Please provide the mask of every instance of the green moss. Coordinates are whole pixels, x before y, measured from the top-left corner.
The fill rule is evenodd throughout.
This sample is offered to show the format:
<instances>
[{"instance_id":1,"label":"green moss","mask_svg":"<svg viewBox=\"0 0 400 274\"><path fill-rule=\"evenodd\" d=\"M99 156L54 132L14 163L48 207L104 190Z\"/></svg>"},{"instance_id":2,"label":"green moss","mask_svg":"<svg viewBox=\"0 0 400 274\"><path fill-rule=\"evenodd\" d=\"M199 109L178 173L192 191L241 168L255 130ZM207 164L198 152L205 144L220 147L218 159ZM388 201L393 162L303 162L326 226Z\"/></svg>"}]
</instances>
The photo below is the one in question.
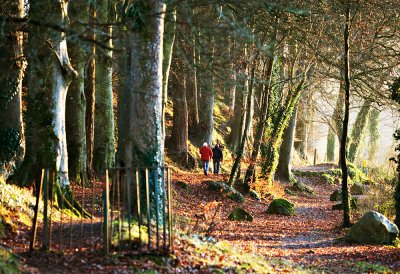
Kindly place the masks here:
<instances>
[{"instance_id":1,"label":"green moss","mask_svg":"<svg viewBox=\"0 0 400 274\"><path fill-rule=\"evenodd\" d=\"M252 215L242 208L235 208L228 217L229 220L236 221L247 221L252 222L254 218L253 217Z\"/></svg>"},{"instance_id":2,"label":"green moss","mask_svg":"<svg viewBox=\"0 0 400 274\"><path fill-rule=\"evenodd\" d=\"M258 201L261 201L261 196L258 192L254 190L250 190L249 194L251 198L252 198Z\"/></svg>"},{"instance_id":3,"label":"green moss","mask_svg":"<svg viewBox=\"0 0 400 274\"><path fill-rule=\"evenodd\" d=\"M126 243L130 241L134 241L132 242L137 243L140 241L143 242L147 242L148 240L148 236L147 227L142 225L140 227L140 234L139 231L139 226L137 221L135 220L131 220L129 225L128 220L123 220L121 223L121 234L120 236L119 229L119 221L117 220L112 223L112 227L114 231L113 235L112 244L115 246Z\"/></svg>"},{"instance_id":4,"label":"green moss","mask_svg":"<svg viewBox=\"0 0 400 274\"><path fill-rule=\"evenodd\" d=\"M228 195L228 199L229 198L234 201L237 202L241 203L245 201L245 199L243 195L239 192L233 189L233 191Z\"/></svg>"},{"instance_id":5,"label":"green moss","mask_svg":"<svg viewBox=\"0 0 400 274\"><path fill-rule=\"evenodd\" d=\"M19 268L20 263L17 257L9 251L6 250L0 247L0 273L8 273L6 274L20 273Z\"/></svg>"},{"instance_id":6,"label":"green moss","mask_svg":"<svg viewBox=\"0 0 400 274\"><path fill-rule=\"evenodd\" d=\"M331 185L335 185L335 177L329 174L325 173L324 174L323 172L322 177L325 181L326 183Z\"/></svg>"},{"instance_id":7,"label":"green moss","mask_svg":"<svg viewBox=\"0 0 400 274\"><path fill-rule=\"evenodd\" d=\"M294 205L287 200L285 199L276 199L272 201L267 210L267 213L278 214L289 216L290 216L295 214Z\"/></svg>"},{"instance_id":8,"label":"green moss","mask_svg":"<svg viewBox=\"0 0 400 274\"><path fill-rule=\"evenodd\" d=\"M226 184L223 182L218 182L212 181L208 183L208 189L211 190L218 192L221 192L227 195L228 198L236 202L244 202L245 199L243 195L239 192L230 186Z\"/></svg>"}]
</instances>

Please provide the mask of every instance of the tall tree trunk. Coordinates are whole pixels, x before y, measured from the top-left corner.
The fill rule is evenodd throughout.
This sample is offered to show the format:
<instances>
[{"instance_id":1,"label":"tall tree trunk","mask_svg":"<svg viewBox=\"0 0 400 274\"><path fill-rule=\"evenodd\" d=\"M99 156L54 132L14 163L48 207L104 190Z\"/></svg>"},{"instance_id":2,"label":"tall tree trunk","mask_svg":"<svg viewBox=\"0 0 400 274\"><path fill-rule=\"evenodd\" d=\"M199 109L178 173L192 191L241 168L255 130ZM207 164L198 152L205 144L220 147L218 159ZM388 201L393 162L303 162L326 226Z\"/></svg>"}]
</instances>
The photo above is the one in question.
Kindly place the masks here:
<instances>
[{"instance_id":1,"label":"tall tree trunk","mask_svg":"<svg viewBox=\"0 0 400 274\"><path fill-rule=\"evenodd\" d=\"M125 143L125 163L128 168L134 165L137 167L147 167L156 168L157 172L154 171L149 174L149 181L150 189L154 190L157 189L160 195L163 193L162 182L163 175L160 167L164 165L164 141L162 137L162 65L163 43L164 20L163 15L165 11L165 7L161 0L150 0L145 2L141 2L132 8L140 9L145 17L145 23L139 27L135 27L130 37L131 55L131 59L130 72L127 84L129 88L125 89L129 104L129 116L124 117L129 125L129 135ZM161 208L156 202L155 192L151 191L152 216L154 217L154 213ZM158 196L158 202L163 200Z\"/></svg>"},{"instance_id":2,"label":"tall tree trunk","mask_svg":"<svg viewBox=\"0 0 400 274\"><path fill-rule=\"evenodd\" d=\"M231 127L231 131L228 137L228 141L230 145L232 150L235 151L239 148L241 141L242 136L244 132L245 107L246 105L246 94L248 94L248 90L247 69L246 70L247 64L242 64L241 72L237 80L240 84L236 88L235 101L234 112L231 122L230 120Z\"/></svg>"},{"instance_id":3,"label":"tall tree trunk","mask_svg":"<svg viewBox=\"0 0 400 274\"><path fill-rule=\"evenodd\" d=\"M274 114L276 117L273 124L271 129L269 129L268 141L262 148L261 153L262 151L263 162L261 163L262 171L263 176L265 176L268 184L271 184L274 179L274 177L278 163L279 157L279 149L281 145L282 141L282 137L283 133L286 128L294 109L297 105L303 90L306 76L307 72L305 72L302 79L292 87L290 88L284 104L280 108L278 112Z\"/></svg>"},{"instance_id":4,"label":"tall tree trunk","mask_svg":"<svg viewBox=\"0 0 400 274\"><path fill-rule=\"evenodd\" d=\"M168 83L170 71L171 62L172 58L173 48L175 38L176 20L176 7L172 10L167 12L165 22L164 30L163 53L163 92L162 113L163 135L165 141L165 110L167 102L168 94ZM170 8L172 7L167 7Z\"/></svg>"},{"instance_id":5,"label":"tall tree trunk","mask_svg":"<svg viewBox=\"0 0 400 274\"><path fill-rule=\"evenodd\" d=\"M369 137L368 156L368 160L369 162L373 162L375 160L376 154L378 150L379 145L380 133L378 128L379 124L379 116L380 112L376 109L372 109L370 112L368 121L369 131Z\"/></svg>"},{"instance_id":6,"label":"tall tree trunk","mask_svg":"<svg viewBox=\"0 0 400 274\"><path fill-rule=\"evenodd\" d=\"M42 28L38 26L32 26L29 37L28 44L29 52L28 56L29 60L28 88L29 92L28 111L29 142L27 144L27 152L22 165L16 177L20 183L25 184L36 175L41 168L51 168L57 170L57 180L62 187L69 185L67 148L65 124L65 114L66 98L69 85L76 73L70 63L67 50L66 35L58 30L49 28ZM68 21L67 6L67 1L54 2L48 1L35 1L30 3L29 16L45 23L47 22L65 27Z\"/></svg>"},{"instance_id":7,"label":"tall tree trunk","mask_svg":"<svg viewBox=\"0 0 400 274\"><path fill-rule=\"evenodd\" d=\"M344 75L345 103L345 107L342 133L340 147L341 168L342 172L342 190L343 212L343 227L350 227L351 223L350 200L349 196L348 183L348 170L346 158L346 145L348 130L349 117L350 95L350 73L349 50L349 40L350 18L350 4L349 0L347 0L345 4L345 15L344 38Z\"/></svg>"},{"instance_id":8,"label":"tall tree trunk","mask_svg":"<svg viewBox=\"0 0 400 274\"><path fill-rule=\"evenodd\" d=\"M307 160L308 145L309 139L310 120L312 120L312 112L309 105L312 98L309 98L313 95L303 95L299 103L297 110L296 133L295 131L296 139L294 145L295 148L298 152L302 158L302 159Z\"/></svg>"},{"instance_id":9,"label":"tall tree trunk","mask_svg":"<svg viewBox=\"0 0 400 274\"><path fill-rule=\"evenodd\" d=\"M330 162L334 162L335 158L335 150L336 136L337 136L331 127L330 126L328 130L327 141L327 161Z\"/></svg>"},{"instance_id":10,"label":"tall tree trunk","mask_svg":"<svg viewBox=\"0 0 400 274\"><path fill-rule=\"evenodd\" d=\"M338 137L340 143L342 133L343 123L344 102L345 98L344 84L342 79L340 80L339 93L336 102L335 108L334 108L331 121L329 126L327 138L327 161L333 162L335 159L336 137ZM341 161L339 158L339 165Z\"/></svg>"},{"instance_id":11,"label":"tall tree trunk","mask_svg":"<svg viewBox=\"0 0 400 274\"><path fill-rule=\"evenodd\" d=\"M291 171L291 162L292 150L294 142L295 133L295 129L297 113L297 105L293 111L290 118L289 123L283 134L282 143L280 147L279 158L278 164L276 172L277 177L282 181L290 182L292 176Z\"/></svg>"},{"instance_id":12,"label":"tall tree trunk","mask_svg":"<svg viewBox=\"0 0 400 274\"><path fill-rule=\"evenodd\" d=\"M234 38L230 38L230 45L229 49L230 55L230 59L232 60L231 65L229 89L229 102L228 107L229 105L229 111L230 117L231 119L234 114L235 105L236 91L237 70L235 51L236 49L235 44L236 42Z\"/></svg>"},{"instance_id":13,"label":"tall tree trunk","mask_svg":"<svg viewBox=\"0 0 400 274\"><path fill-rule=\"evenodd\" d=\"M198 97L199 99L198 92L198 72L197 65L198 61L197 60L198 56L196 48L196 42L194 34L191 31L190 35L192 36L192 44L189 48L191 55L191 59L192 63L188 70L187 87L187 100L189 112L189 123L190 125L189 130L192 129L192 133L197 134L197 130L199 122L199 110Z\"/></svg>"},{"instance_id":14,"label":"tall tree trunk","mask_svg":"<svg viewBox=\"0 0 400 274\"><path fill-rule=\"evenodd\" d=\"M96 48L94 43L91 43L88 57L85 69L84 88L86 103L86 109L85 122L86 130L87 170L87 174L90 179L94 178L93 160L94 142L94 130L95 108L95 89L96 85L95 72L96 61L95 60ZM96 14L95 5L95 1L91 0L89 3L89 11L90 15L89 20L89 26L91 27L91 31L90 38L95 41L94 22Z\"/></svg>"},{"instance_id":15,"label":"tall tree trunk","mask_svg":"<svg viewBox=\"0 0 400 274\"><path fill-rule=\"evenodd\" d=\"M363 105L360 110L353 125L351 134L351 138L349 146L349 152L348 159L350 162L354 162L356 157L359 146L360 143L367 124L368 115L371 108L371 102L367 100L365 100Z\"/></svg>"},{"instance_id":16,"label":"tall tree trunk","mask_svg":"<svg viewBox=\"0 0 400 274\"><path fill-rule=\"evenodd\" d=\"M272 74L273 64L273 57L271 57L268 62L268 65L266 73L267 78L266 83L264 87L264 92L261 108L259 122L256 129L256 133L254 137L253 148L249 162L250 162L245 175L244 183L246 192L250 190L250 183L254 175L256 165L256 161L258 157L261 145L261 142L263 138L268 115L270 94Z\"/></svg>"},{"instance_id":17,"label":"tall tree trunk","mask_svg":"<svg viewBox=\"0 0 400 274\"><path fill-rule=\"evenodd\" d=\"M72 43L68 43L71 56L73 57L71 61L78 74L77 79L71 83L67 97L66 116L67 145L68 151L68 156L69 176L72 181L79 181L84 178L86 178L87 167L86 162L87 158L86 143L86 130L85 119L86 109L85 86L84 80L87 51L85 49L85 45L78 39L71 39ZM88 22L89 6L83 1L72 1L69 7L69 12L73 20L71 20L71 27L81 34L85 29L84 24Z\"/></svg>"},{"instance_id":18,"label":"tall tree trunk","mask_svg":"<svg viewBox=\"0 0 400 274\"><path fill-rule=\"evenodd\" d=\"M173 102L173 124L171 138L171 150L173 154L178 154L182 161L186 164L187 163L188 143L188 108L186 100L186 77L184 73L182 73L183 77L179 78L177 74L178 70L175 69L171 76L171 90Z\"/></svg>"},{"instance_id":19,"label":"tall tree trunk","mask_svg":"<svg viewBox=\"0 0 400 274\"><path fill-rule=\"evenodd\" d=\"M26 66L23 47L24 41L23 34L17 31L3 30L0 35L0 60L1 64L0 69L0 91L1 89L0 102L1 106L0 113L0 174L7 175L13 168L10 166L18 167L23 160L25 148L25 137L22 118L22 83ZM8 5L0 5L0 14L9 14L21 18L24 16L24 0L14 0Z\"/></svg>"},{"instance_id":20,"label":"tall tree trunk","mask_svg":"<svg viewBox=\"0 0 400 274\"><path fill-rule=\"evenodd\" d=\"M104 48L101 52L97 49L98 57L95 68L96 78L95 118L94 139L94 145L93 162L95 171L101 174L104 174L106 169L109 169L113 167L115 163L115 140L113 102L113 90L112 67L112 51ZM108 0L96 0L96 6L97 22L105 26L101 28L103 35L98 34L95 40L107 45L110 49L112 46L112 38L113 31L110 24L113 20L111 12L111 2Z\"/></svg>"},{"instance_id":21,"label":"tall tree trunk","mask_svg":"<svg viewBox=\"0 0 400 274\"><path fill-rule=\"evenodd\" d=\"M236 157L233 165L231 171L228 183L229 185L233 186L235 177L237 172L240 167L240 163L243 156L245 146L248 135L247 136L246 131L247 133L251 124L250 121L252 117L250 110L252 106L253 90L256 65L256 64L259 52L258 51L256 55L254 58L251 70L251 76L250 81L249 88L246 100L247 100L246 109L245 113L246 113L245 125L243 134L241 140L240 145L236 153Z\"/></svg>"}]
</instances>

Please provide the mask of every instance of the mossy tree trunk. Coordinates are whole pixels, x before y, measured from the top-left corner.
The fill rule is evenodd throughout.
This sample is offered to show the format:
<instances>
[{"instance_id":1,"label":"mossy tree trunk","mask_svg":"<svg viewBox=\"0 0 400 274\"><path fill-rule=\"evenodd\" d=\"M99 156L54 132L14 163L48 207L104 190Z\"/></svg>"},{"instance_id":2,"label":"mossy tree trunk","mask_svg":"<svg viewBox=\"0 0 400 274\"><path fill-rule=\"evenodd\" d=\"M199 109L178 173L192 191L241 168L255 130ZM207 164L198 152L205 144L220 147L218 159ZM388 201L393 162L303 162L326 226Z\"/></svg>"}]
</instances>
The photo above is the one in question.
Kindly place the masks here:
<instances>
[{"instance_id":1,"label":"mossy tree trunk","mask_svg":"<svg viewBox=\"0 0 400 274\"><path fill-rule=\"evenodd\" d=\"M327 161L330 162L334 162L335 158L335 150L336 136L337 136L331 127L330 126L328 130L327 141Z\"/></svg>"},{"instance_id":2,"label":"mossy tree trunk","mask_svg":"<svg viewBox=\"0 0 400 274\"><path fill-rule=\"evenodd\" d=\"M363 105L358 113L355 121L353 125L351 134L351 138L349 146L348 160L351 162L354 162L356 157L359 146L366 127L367 125L367 121L368 117L371 107L371 103L369 100L365 100L363 104Z\"/></svg>"},{"instance_id":3,"label":"mossy tree trunk","mask_svg":"<svg viewBox=\"0 0 400 274\"><path fill-rule=\"evenodd\" d=\"M78 74L78 76L76 80L72 82L68 92L66 111L66 122L67 140L68 156L69 176L71 180L79 182L86 177L87 168L86 141L86 130L85 119L86 109L85 86L84 82L85 72L85 66L87 61L87 50L85 49L86 45L77 37L70 37L69 50L72 56L71 61ZM89 7L85 1L72 1L69 6L69 12L71 16L71 27L74 28L79 34L85 30L84 23L88 24L89 14Z\"/></svg>"},{"instance_id":4,"label":"mossy tree trunk","mask_svg":"<svg viewBox=\"0 0 400 274\"><path fill-rule=\"evenodd\" d=\"M274 181L274 175L278 164L279 156L279 149L281 145L282 141L282 137L283 133L287 126L292 115L294 109L298 103L299 98L303 90L306 76L306 72L304 72L301 80L289 89L288 94L283 105L279 107L278 111L274 114L274 118L270 129L268 129L268 135L267 142L263 145L261 149L261 153L263 160L261 164L262 171L262 175L267 179L267 183L270 184Z\"/></svg>"},{"instance_id":5,"label":"mossy tree trunk","mask_svg":"<svg viewBox=\"0 0 400 274\"><path fill-rule=\"evenodd\" d=\"M96 49L98 58L96 61L95 72L96 81L95 112L94 137L94 147L93 160L94 170L100 174L105 174L105 170L113 167L115 163L115 140L114 123L113 100L112 57L112 51L104 48L100 51L99 47ZM101 26L101 33L96 34L96 40L107 45L110 49L112 46L112 38L113 32L111 24L113 21L112 6L112 2L108 0L96 0L96 15L97 21Z\"/></svg>"},{"instance_id":6,"label":"mossy tree trunk","mask_svg":"<svg viewBox=\"0 0 400 274\"><path fill-rule=\"evenodd\" d=\"M279 152L279 159L276 174L279 179L284 182L289 182L292 176L291 169L291 162L292 150L294 142L295 133L295 129L297 113L297 106L295 106L291 115L288 125L283 134L282 141Z\"/></svg>"},{"instance_id":7,"label":"mossy tree trunk","mask_svg":"<svg viewBox=\"0 0 400 274\"><path fill-rule=\"evenodd\" d=\"M28 100L27 131L29 138L27 145L27 152L22 165L16 174L15 178L17 182L25 185L39 173L41 168L49 168L57 171L57 180L61 187L69 186L67 148L65 124L65 116L66 98L69 85L76 74L70 63L68 55L66 38L66 34L56 29L31 26L28 42L28 59L29 63L28 84L29 96ZM66 27L68 21L67 2L61 1L57 3L52 1L35 1L30 3L29 16L37 20L41 20L44 24L49 23Z\"/></svg>"},{"instance_id":8,"label":"mossy tree trunk","mask_svg":"<svg viewBox=\"0 0 400 274\"><path fill-rule=\"evenodd\" d=\"M13 26L8 27L5 25L0 35L0 60L1 64L0 69L0 102L1 106L0 113L0 172L4 175L11 171L14 167L18 167L23 160L25 148L25 141L22 114L22 84L26 67L26 60L24 54L24 40L22 32L13 30ZM13 0L8 4L0 5L0 14L9 14L16 17L22 18L24 15L24 1L20 0Z\"/></svg>"},{"instance_id":9,"label":"mossy tree trunk","mask_svg":"<svg viewBox=\"0 0 400 274\"><path fill-rule=\"evenodd\" d=\"M376 154L378 150L379 145L380 133L378 128L379 122L379 117L380 111L376 109L372 109L370 112L368 120L369 139L368 152L368 160L369 162L373 162L375 160Z\"/></svg>"},{"instance_id":10,"label":"mossy tree trunk","mask_svg":"<svg viewBox=\"0 0 400 274\"><path fill-rule=\"evenodd\" d=\"M141 1L132 5L130 9L143 14L145 23L139 21L130 28L130 48L131 52L130 69L130 73L127 79L126 97L129 103L129 115L123 116L129 129L128 133L128 137L125 141L124 156L125 167L145 167L156 168L157 172L151 172L149 178L150 192L152 208L161 208L156 204L157 198L154 191L157 189L159 194L163 194L162 181L162 171L158 168L164 165L164 140L162 134L162 63L163 45L164 17L165 7L161 0L152 0L148 1ZM135 16L131 19L136 20ZM162 200L158 197L159 202Z\"/></svg>"},{"instance_id":11,"label":"mossy tree trunk","mask_svg":"<svg viewBox=\"0 0 400 274\"><path fill-rule=\"evenodd\" d=\"M347 139L349 118L350 96L350 73L349 50L349 45L350 19L350 0L347 0L345 4L345 16L344 35L343 33L344 41L344 60L343 64L344 68L343 72L345 96L345 103L344 112L343 127L340 146L340 152L342 176L342 192L343 214L343 227L351 227L351 216L350 201L348 185L348 170L346 158L346 145Z\"/></svg>"},{"instance_id":12,"label":"mossy tree trunk","mask_svg":"<svg viewBox=\"0 0 400 274\"><path fill-rule=\"evenodd\" d=\"M246 171L244 182L246 192L250 190L250 184L254 177L255 170L256 164L265 130L265 128L269 114L268 109L269 111L269 103L271 86L272 72L274 61L273 57L271 56L268 61L266 72L266 78L264 88L260 113L259 121L256 128L256 131L253 142L253 149L250 158L249 165Z\"/></svg>"}]
</instances>

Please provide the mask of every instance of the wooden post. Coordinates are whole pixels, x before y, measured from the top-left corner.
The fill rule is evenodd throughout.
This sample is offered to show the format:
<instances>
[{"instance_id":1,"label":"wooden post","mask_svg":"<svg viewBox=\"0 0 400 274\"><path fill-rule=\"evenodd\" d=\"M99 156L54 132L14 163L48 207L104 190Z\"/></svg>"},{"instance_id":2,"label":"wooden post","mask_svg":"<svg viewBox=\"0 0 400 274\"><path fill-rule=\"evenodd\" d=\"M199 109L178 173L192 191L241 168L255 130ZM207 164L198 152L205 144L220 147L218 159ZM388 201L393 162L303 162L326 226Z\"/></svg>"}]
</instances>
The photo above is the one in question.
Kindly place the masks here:
<instances>
[{"instance_id":1,"label":"wooden post","mask_svg":"<svg viewBox=\"0 0 400 274\"><path fill-rule=\"evenodd\" d=\"M47 169L46 168L43 183L43 201L44 205L43 218L43 240L42 249L47 251L49 247L48 242L49 237L48 236L48 201L49 181L49 170Z\"/></svg>"},{"instance_id":2,"label":"wooden post","mask_svg":"<svg viewBox=\"0 0 400 274\"><path fill-rule=\"evenodd\" d=\"M315 149L314 152L314 167L316 165L317 161L317 149Z\"/></svg>"},{"instance_id":3,"label":"wooden post","mask_svg":"<svg viewBox=\"0 0 400 274\"><path fill-rule=\"evenodd\" d=\"M43 182L44 176L44 169L42 169L41 179L38 188L36 198L36 203L35 207L34 216L32 227L32 232L30 246L29 250L32 252L34 251L34 247L36 239L37 229L37 224L38 212L39 208L40 196L42 189Z\"/></svg>"},{"instance_id":4,"label":"wooden post","mask_svg":"<svg viewBox=\"0 0 400 274\"><path fill-rule=\"evenodd\" d=\"M110 236L109 233L109 209L110 205L109 194L109 185L108 170L106 170L105 183L105 185L103 191L103 203L104 207L103 214L104 221L103 232L103 237L104 251L107 256L109 253Z\"/></svg>"}]
</instances>

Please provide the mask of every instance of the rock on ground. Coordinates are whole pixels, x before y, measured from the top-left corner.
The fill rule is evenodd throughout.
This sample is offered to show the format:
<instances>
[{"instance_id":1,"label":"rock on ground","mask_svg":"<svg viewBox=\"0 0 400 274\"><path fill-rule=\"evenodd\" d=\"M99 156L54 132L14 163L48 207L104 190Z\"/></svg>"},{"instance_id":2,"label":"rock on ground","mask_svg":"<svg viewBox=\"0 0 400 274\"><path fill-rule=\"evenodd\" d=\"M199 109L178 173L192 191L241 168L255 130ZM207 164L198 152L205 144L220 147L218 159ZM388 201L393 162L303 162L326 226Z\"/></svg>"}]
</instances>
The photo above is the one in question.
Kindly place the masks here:
<instances>
[{"instance_id":1,"label":"rock on ground","mask_svg":"<svg viewBox=\"0 0 400 274\"><path fill-rule=\"evenodd\" d=\"M365 214L358 222L353 225L346 235L346 240L352 242L356 242L364 244L393 244L395 240L399 233L399 230L395 224L391 222L383 215L379 213L374 211L370 211Z\"/></svg>"}]
</instances>

